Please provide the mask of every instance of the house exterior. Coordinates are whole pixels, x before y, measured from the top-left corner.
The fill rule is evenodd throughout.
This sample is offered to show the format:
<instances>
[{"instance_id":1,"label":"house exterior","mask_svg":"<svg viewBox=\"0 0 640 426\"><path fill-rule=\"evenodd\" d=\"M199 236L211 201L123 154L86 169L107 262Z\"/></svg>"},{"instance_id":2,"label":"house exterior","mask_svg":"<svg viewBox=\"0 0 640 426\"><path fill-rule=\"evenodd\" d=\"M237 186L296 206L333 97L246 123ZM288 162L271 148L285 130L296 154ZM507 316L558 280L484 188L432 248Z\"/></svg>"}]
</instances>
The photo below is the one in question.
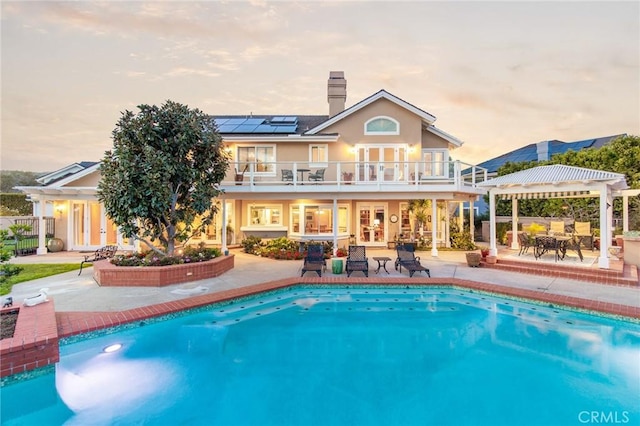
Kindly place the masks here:
<instances>
[{"instance_id":1,"label":"house exterior","mask_svg":"<svg viewBox=\"0 0 640 426\"><path fill-rule=\"evenodd\" d=\"M350 243L373 247L382 246L402 238L412 240L419 237L434 240L432 255L437 256L437 248L449 245L449 217L465 203L472 203L486 192L475 184L486 179L486 169L452 160L451 152L462 145L462 141L434 126L435 116L382 89L346 109L346 80L343 72L331 72L327 84L328 114L315 116L290 114L234 116L212 116L231 157L231 166L220 187L225 192L215 202L221 207L214 222L206 232L191 241L227 247L250 235L268 238L284 236L301 241L333 241L336 248ZM18 188L30 196L36 205L34 212L43 217L51 210L56 218L56 236L64 240L66 250L92 249L107 244L118 244L122 249L134 248L134 244L119 234L95 196L100 177L99 164L86 162L72 167L73 173L63 170L43 177L42 186ZM431 200L426 226L419 230L408 205L411 199ZM46 252L43 240L39 252Z\"/></svg>"}]
</instances>

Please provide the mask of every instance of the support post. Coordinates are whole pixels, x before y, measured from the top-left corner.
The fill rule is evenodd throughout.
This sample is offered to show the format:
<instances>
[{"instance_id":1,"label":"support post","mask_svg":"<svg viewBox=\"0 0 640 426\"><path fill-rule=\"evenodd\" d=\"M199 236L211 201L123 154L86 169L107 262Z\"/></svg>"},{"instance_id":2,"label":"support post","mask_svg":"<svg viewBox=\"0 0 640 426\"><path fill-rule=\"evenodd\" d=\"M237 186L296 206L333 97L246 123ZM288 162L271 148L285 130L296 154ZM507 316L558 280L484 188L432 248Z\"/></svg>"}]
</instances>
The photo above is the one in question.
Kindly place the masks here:
<instances>
[{"instance_id":1,"label":"support post","mask_svg":"<svg viewBox=\"0 0 640 426\"><path fill-rule=\"evenodd\" d=\"M600 189L599 204L600 202L600 252L598 264L599 268L605 269L609 269L609 256L608 252L610 240L610 225L608 211L610 207L608 205L608 189L606 185L603 185Z\"/></svg>"},{"instance_id":2,"label":"support post","mask_svg":"<svg viewBox=\"0 0 640 426\"><path fill-rule=\"evenodd\" d=\"M518 221L518 199L514 197L512 200L512 236L511 249L519 250L519 241L517 237Z\"/></svg>"},{"instance_id":3,"label":"support post","mask_svg":"<svg viewBox=\"0 0 640 426\"><path fill-rule=\"evenodd\" d=\"M432 257L438 257L437 242L437 229L438 225L437 214L437 199L431 199L432 205L432 248L431 253Z\"/></svg>"},{"instance_id":4,"label":"support post","mask_svg":"<svg viewBox=\"0 0 640 426\"><path fill-rule=\"evenodd\" d=\"M495 210L496 206L495 199L495 194L493 188L489 192L489 199L490 221L490 256L497 256L496 231L496 215Z\"/></svg>"}]
</instances>

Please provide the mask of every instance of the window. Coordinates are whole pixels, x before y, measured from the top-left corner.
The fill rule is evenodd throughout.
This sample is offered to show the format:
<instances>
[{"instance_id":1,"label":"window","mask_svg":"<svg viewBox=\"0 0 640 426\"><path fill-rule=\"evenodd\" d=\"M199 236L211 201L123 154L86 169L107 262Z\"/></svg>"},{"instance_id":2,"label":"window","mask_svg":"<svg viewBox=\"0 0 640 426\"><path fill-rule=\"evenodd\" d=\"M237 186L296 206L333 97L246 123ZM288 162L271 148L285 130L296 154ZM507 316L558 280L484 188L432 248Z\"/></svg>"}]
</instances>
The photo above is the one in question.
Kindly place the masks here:
<instances>
[{"instance_id":1,"label":"window","mask_svg":"<svg viewBox=\"0 0 640 426\"><path fill-rule=\"evenodd\" d=\"M329 205L295 205L291 207L291 229L293 233L308 235L327 234L333 234L333 206ZM346 234L348 230L347 228L348 220L347 205L338 207L338 234Z\"/></svg>"},{"instance_id":2,"label":"window","mask_svg":"<svg viewBox=\"0 0 640 426\"><path fill-rule=\"evenodd\" d=\"M249 215L250 221L249 226L256 227L280 226L282 223L282 205L253 205L253 204L249 206Z\"/></svg>"},{"instance_id":3,"label":"window","mask_svg":"<svg viewBox=\"0 0 640 426\"><path fill-rule=\"evenodd\" d=\"M328 145L324 144L322 145L310 145L309 150L309 162L311 167L319 167L326 166L328 162Z\"/></svg>"},{"instance_id":4,"label":"window","mask_svg":"<svg viewBox=\"0 0 640 426\"><path fill-rule=\"evenodd\" d=\"M438 177L443 177L448 176L448 152L445 150L433 150L431 151L423 151L424 175L425 178Z\"/></svg>"},{"instance_id":5,"label":"window","mask_svg":"<svg viewBox=\"0 0 640 426\"><path fill-rule=\"evenodd\" d=\"M246 165L253 163L255 172L261 174L275 174L275 166L274 162L276 161L275 146L271 145L260 145L256 146L243 146L237 148L237 152L238 170L244 170Z\"/></svg>"},{"instance_id":6,"label":"window","mask_svg":"<svg viewBox=\"0 0 640 426\"><path fill-rule=\"evenodd\" d=\"M383 135L399 135L399 123L395 120L389 117L376 117L369 120L365 123L364 134Z\"/></svg>"}]
</instances>

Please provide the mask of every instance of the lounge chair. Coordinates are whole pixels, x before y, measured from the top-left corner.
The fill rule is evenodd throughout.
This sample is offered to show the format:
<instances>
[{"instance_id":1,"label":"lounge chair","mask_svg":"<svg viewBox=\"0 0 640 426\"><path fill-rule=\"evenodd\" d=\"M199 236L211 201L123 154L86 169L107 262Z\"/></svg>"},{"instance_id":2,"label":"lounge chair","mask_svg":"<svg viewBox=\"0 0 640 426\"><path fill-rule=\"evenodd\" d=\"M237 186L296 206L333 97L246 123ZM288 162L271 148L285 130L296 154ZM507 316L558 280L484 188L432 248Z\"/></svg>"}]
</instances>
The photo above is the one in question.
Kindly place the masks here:
<instances>
[{"instance_id":1,"label":"lounge chair","mask_svg":"<svg viewBox=\"0 0 640 426\"><path fill-rule=\"evenodd\" d=\"M366 250L365 246L350 245L348 251L348 256L346 260L346 268L345 268L348 278L353 272L358 271L363 272L366 277L368 277L368 269L369 271L368 259L366 256Z\"/></svg>"},{"instance_id":2,"label":"lounge chair","mask_svg":"<svg viewBox=\"0 0 640 426\"><path fill-rule=\"evenodd\" d=\"M413 243L401 243L396 245L396 250L400 249L411 252L415 252L415 244ZM400 263L400 257L398 256L395 261L395 265L394 266L396 271L400 270L399 269ZM418 257L415 258L419 261L421 259Z\"/></svg>"},{"instance_id":3,"label":"lounge chair","mask_svg":"<svg viewBox=\"0 0 640 426\"><path fill-rule=\"evenodd\" d=\"M564 235L566 231L565 230L565 226L564 221L550 221L549 233L555 235Z\"/></svg>"},{"instance_id":4,"label":"lounge chair","mask_svg":"<svg viewBox=\"0 0 640 426\"><path fill-rule=\"evenodd\" d=\"M308 175L308 180L311 181L319 182L320 181L324 181L324 177L325 169L318 169L317 171Z\"/></svg>"},{"instance_id":5,"label":"lounge chair","mask_svg":"<svg viewBox=\"0 0 640 426\"><path fill-rule=\"evenodd\" d=\"M428 277L430 277L430 273L429 269L421 265L419 258L415 256L415 252L406 250L404 245L397 247L399 271L400 272L402 271L402 267L405 267L409 272L411 278L415 272L425 272Z\"/></svg>"},{"instance_id":6,"label":"lounge chair","mask_svg":"<svg viewBox=\"0 0 640 426\"><path fill-rule=\"evenodd\" d=\"M311 271L316 272L321 278L323 269L326 268L326 263L324 257L324 249L322 245L318 244L308 245L307 254L304 260L301 276L304 276L305 272Z\"/></svg>"},{"instance_id":7,"label":"lounge chair","mask_svg":"<svg viewBox=\"0 0 640 426\"><path fill-rule=\"evenodd\" d=\"M575 236L577 237L580 242L593 251L594 249L594 234L591 230L591 222L575 222L574 225Z\"/></svg>"}]
</instances>

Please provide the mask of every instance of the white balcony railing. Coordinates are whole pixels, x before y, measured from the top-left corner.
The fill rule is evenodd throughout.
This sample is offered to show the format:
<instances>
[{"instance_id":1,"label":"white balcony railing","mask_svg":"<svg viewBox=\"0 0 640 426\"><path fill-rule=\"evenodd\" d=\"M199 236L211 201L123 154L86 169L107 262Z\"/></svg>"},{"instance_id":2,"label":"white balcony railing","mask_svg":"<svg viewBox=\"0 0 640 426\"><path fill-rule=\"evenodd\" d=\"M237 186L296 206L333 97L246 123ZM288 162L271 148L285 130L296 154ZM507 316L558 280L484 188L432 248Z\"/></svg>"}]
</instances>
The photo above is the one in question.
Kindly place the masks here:
<instances>
[{"instance_id":1,"label":"white balcony railing","mask_svg":"<svg viewBox=\"0 0 640 426\"><path fill-rule=\"evenodd\" d=\"M336 162L319 163L299 162L268 162L246 163L231 162L229 170L222 184L229 187L225 190L230 191L232 186L295 186L312 184L342 186L351 185L364 186L397 185L444 185L456 188L475 188L475 184L487 180L487 170L481 167L457 161L427 163L419 162Z\"/></svg>"}]
</instances>

